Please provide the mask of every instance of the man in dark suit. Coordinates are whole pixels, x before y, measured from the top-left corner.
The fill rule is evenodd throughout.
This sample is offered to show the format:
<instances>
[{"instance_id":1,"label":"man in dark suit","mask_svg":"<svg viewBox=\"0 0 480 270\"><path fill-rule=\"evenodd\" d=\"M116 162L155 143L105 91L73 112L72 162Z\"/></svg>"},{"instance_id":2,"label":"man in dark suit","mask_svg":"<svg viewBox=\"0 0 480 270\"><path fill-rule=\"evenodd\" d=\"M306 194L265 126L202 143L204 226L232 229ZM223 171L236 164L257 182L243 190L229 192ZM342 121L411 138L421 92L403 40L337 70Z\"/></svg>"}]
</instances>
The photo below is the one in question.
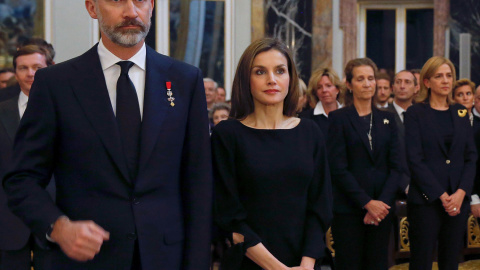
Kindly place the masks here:
<instances>
[{"instance_id":1,"label":"man in dark suit","mask_svg":"<svg viewBox=\"0 0 480 270\"><path fill-rule=\"evenodd\" d=\"M81 56L37 72L28 107L20 124L14 148L13 169L4 179L4 185L9 196L9 206L46 244L48 240L57 243L52 248L52 269L142 269L146 270L177 269L209 269L209 258L212 188L211 159L205 96L201 71L196 68L159 54L143 43L149 29L154 0L142 1L127 0L123 1L86 0L86 8L92 18L98 19L102 38L98 44ZM53 171L55 177L57 193L56 204L43 191Z\"/></svg>"},{"instance_id":2,"label":"man in dark suit","mask_svg":"<svg viewBox=\"0 0 480 270\"><path fill-rule=\"evenodd\" d=\"M410 180L405 153L405 128L403 123L404 121L404 114L408 108L413 104L412 102L415 94L415 90L418 83L413 73L407 70L402 70L395 75L392 87L394 95L394 101L390 104L388 106L387 110L394 113L398 132L398 138L399 138L402 151L402 163L404 168L404 172L399 182L400 193L408 193L408 187Z\"/></svg>"},{"instance_id":3,"label":"man in dark suit","mask_svg":"<svg viewBox=\"0 0 480 270\"><path fill-rule=\"evenodd\" d=\"M17 81L21 92L12 98L0 103L0 177L3 177L10 168L14 136L17 130L19 122L22 117L27 105L30 89L34 79L34 75L38 69L43 68L47 66L47 53L39 47L30 45L20 48L16 53L13 60L13 64ZM30 231L22 221L11 213L7 206L7 197L2 187L0 190L0 270L8 270L15 269L22 270L29 270L31 266L31 250L33 250L35 255L34 260L35 269L45 269L42 260L46 252L37 245L31 236Z\"/></svg>"}]
</instances>

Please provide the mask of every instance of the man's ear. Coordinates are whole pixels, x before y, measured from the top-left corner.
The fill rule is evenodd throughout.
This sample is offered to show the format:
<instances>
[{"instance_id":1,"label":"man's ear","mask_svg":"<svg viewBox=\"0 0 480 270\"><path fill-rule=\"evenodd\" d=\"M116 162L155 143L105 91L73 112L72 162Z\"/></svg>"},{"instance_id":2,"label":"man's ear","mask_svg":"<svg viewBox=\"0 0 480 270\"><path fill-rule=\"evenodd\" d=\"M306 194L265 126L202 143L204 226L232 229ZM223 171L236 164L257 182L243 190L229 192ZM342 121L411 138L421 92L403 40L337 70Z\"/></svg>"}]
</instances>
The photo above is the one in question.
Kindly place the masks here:
<instances>
[{"instance_id":1,"label":"man's ear","mask_svg":"<svg viewBox=\"0 0 480 270\"><path fill-rule=\"evenodd\" d=\"M94 19L98 19L98 17L96 11L96 2L95 4L94 0L85 0L85 4L87 11L92 18Z\"/></svg>"}]
</instances>

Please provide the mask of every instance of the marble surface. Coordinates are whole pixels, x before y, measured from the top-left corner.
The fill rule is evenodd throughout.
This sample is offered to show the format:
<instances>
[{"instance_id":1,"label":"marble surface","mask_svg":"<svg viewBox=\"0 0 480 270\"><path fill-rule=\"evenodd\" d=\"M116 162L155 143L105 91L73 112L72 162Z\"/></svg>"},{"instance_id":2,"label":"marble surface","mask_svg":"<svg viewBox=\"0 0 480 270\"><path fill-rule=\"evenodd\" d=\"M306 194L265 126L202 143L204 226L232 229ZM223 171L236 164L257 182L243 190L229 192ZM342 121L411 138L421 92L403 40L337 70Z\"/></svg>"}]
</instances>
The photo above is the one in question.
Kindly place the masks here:
<instances>
[{"instance_id":1,"label":"marble surface","mask_svg":"<svg viewBox=\"0 0 480 270\"><path fill-rule=\"evenodd\" d=\"M298 72L304 81L307 81L310 76L312 67L312 0L265 0L266 21L265 22L265 35L281 39L292 49Z\"/></svg>"},{"instance_id":2,"label":"marble surface","mask_svg":"<svg viewBox=\"0 0 480 270\"><path fill-rule=\"evenodd\" d=\"M450 31L450 58L456 67L458 75L459 57L459 35L462 33L471 33L471 77L470 79L478 85L480 84L480 72L479 74L480 66L480 1L476 0L457 0L451 3L450 10L451 18L449 23Z\"/></svg>"}]
</instances>

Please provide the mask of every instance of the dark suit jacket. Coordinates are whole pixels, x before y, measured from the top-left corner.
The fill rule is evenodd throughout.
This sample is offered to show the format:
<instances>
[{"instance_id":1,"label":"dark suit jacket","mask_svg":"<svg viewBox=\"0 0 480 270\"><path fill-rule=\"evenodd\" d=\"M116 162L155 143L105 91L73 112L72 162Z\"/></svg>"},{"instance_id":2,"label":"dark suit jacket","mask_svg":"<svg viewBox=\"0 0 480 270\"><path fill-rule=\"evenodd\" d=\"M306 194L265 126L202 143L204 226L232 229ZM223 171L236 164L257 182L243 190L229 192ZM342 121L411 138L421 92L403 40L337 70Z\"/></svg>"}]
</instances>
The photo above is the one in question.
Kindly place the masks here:
<instances>
[{"instance_id":1,"label":"dark suit jacket","mask_svg":"<svg viewBox=\"0 0 480 270\"><path fill-rule=\"evenodd\" d=\"M324 115L314 115L314 109L309 109L300 113L299 116L300 118L304 118L313 120L320 128L320 129L325 137L327 137L329 122L328 118Z\"/></svg>"},{"instance_id":2,"label":"dark suit jacket","mask_svg":"<svg viewBox=\"0 0 480 270\"><path fill-rule=\"evenodd\" d=\"M380 200L393 207L398 187L398 180L401 173L398 138L394 116L389 112L383 111L372 107L373 119L372 135L373 139L373 151L371 151L367 135L360 118L354 106L350 106L331 112L329 116L330 125L328 135L327 146L331 171L334 200L334 213L349 213L364 214L366 210L362 209L371 199Z\"/></svg>"},{"instance_id":3,"label":"dark suit jacket","mask_svg":"<svg viewBox=\"0 0 480 270\"><path fill-rule=\"evenodd\" d=\"M386 110L393 113L395 118L396 126L397 124L398 137L400 145L400 150L402 169L403 172L399 180L399 193L404 195L406 189L410 182L410 175L406 158L405 137L405 127L393 104L388 104L388 108Z\"/></svg>"},{"instance_id":4,"label":"dark suit jacket","mask_svg":"<svg viewBox=\"0 0 480 270\"><path fill-rule=\"evenodd\" d=\"M0 103L0 177L3 177L10 168L14 137L17 130L20 119L19 117L18 100L18 93L17 96ZM7 208L7 198L3 186L0 190L0 250L6 251L15 250L19 250L25 246L30 236L30 231L24 223Z\"/></svg>"},{"instance_id":5,"label":"dark suit jacket","mask_svg":"<svg viewBox=\"0 0 480 270\"><path fill-rule=\"evenodd\" d=\"M3 89L0 89L0 102L5 101L18 96L21 90L19 85L18 83L14 85Z\"/></svg>"},{"instance_id":6,"label":"dark suit jacket","mask_svg":"<svg viewBox=\"0 0 480 270\"><path fill-rule=\"evenodd\" d=\"M406 136L407 158L411 174L411 182L409 190L408 199L408 203L425 204L434 201L450 188L454 192L459 189L463 189L466 193L465 199L469 199L471 193L476 170L475 166L477 157L472 129L469 119L468 114L463 117L459 116L458 110L465 109L462 105L456 104L450 106L453 123L454 134L452 144L448 152L439 135L439 129L435 123L433 113L428 103L418 103L410 107L405 114L405 126Z\"/></svg>"},{"instance_id":7,"label":"dark suit jacket","mask_svg":"<svg viewBox=\"0 0 480 270\"><path fill-rule=\"evenodd\" d=\"M4 185L9 197L9 205L13 212L22 218L39 238L44 239L49 226L61 215L66 215L73 220L92 220L110 233L110 240L103 243L100 253L90 262L80 263L67 258L58 247L52 253L53 269L130 269L135 240L138 239L141 261L144 270L175 269L209 269L209 262L212 184L211 159L205 96L201 71L196 68L162 55L147 46L145 95L140 147L139 171L136 179L130 179L122 150L119 133L97 52L97 45L80 57L37 71L30 95L29 105L21 122L15 143L13 161L13 169L4 179ZM57 202L53 203L43 189L47 184L52 172L56 176ZM171 83L175 104L173 108L167 100L166 81Z\"/></svg>"}]
</instances>

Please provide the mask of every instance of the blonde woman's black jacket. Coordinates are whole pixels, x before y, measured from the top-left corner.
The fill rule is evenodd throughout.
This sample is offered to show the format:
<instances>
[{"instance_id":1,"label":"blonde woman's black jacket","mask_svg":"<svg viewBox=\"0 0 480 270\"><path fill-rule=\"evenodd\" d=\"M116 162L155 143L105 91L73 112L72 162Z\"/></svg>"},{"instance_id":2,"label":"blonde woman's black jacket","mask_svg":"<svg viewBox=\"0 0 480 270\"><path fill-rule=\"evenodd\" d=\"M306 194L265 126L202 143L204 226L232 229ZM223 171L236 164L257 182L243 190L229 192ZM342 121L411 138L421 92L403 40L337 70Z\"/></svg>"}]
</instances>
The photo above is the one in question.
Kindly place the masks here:
<instances>
[{"instance_id":1,"label":"blonde woman's black jacket","mask_svg":"<svg viewBox=\"0 0 480 270\"><path fill-rule=\"evenodd\" d=\"M476 171L475 165L477 158L477 153L473 137L473 130L469 120L468 113L464 113L465 107L459 104L451 105L450 110L452 116L454 133L451 148L447 150L439 135L439 128L434 120L434 114L428 103L419 103L410 107L406 112L405 117L407 158L411 174L411 182L409 190L408 199L408 203L423 204L429 203L439 198L442 194L450 189L453 192L459 189L463 189L466 193L465 199L468 200L471 194Z\"/></svg>"}]
</instances>

